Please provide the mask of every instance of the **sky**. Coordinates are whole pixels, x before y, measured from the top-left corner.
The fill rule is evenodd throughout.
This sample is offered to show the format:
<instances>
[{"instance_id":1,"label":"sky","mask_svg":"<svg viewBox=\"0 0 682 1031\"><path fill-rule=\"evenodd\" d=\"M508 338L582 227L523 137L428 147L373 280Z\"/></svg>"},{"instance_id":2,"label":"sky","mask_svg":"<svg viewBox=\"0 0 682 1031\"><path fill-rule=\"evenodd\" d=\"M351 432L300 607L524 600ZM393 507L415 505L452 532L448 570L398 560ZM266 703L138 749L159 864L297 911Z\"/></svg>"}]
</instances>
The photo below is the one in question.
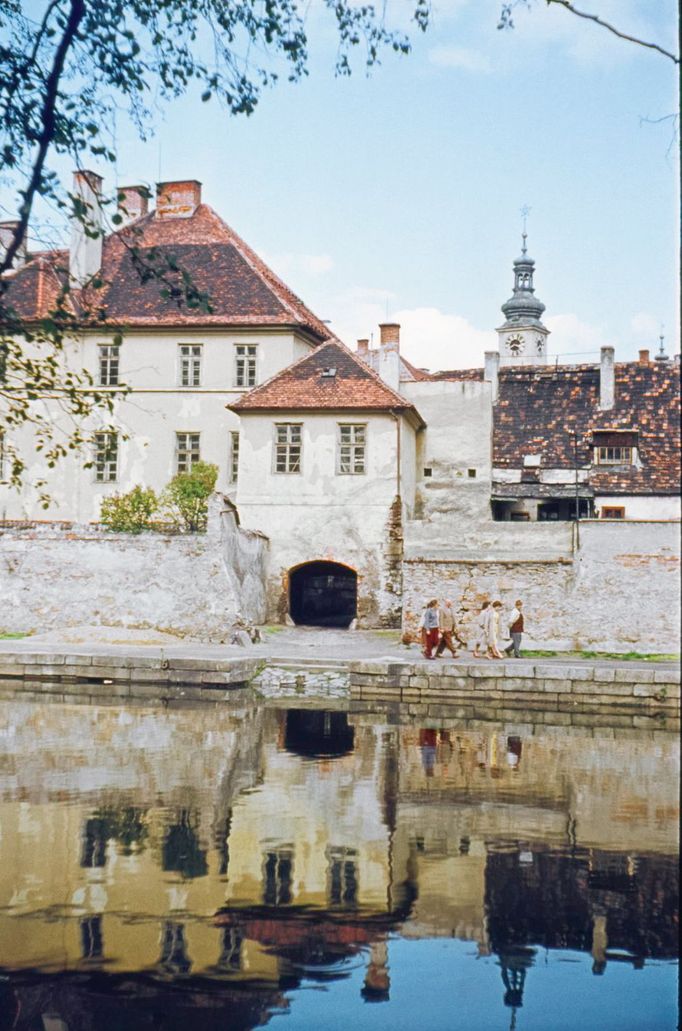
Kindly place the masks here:
<instances>
[{"instance_id":1,"label":"sky","mask_svg":"<svg viewBox=\"0 0 682 1031\"><path fill-rule=\"evenodd\" d=\"M160 110L154 139L142 144L130 125L117 124L117 165L100 169L108 186L182 178L201 179L204 198L350 347L362 336L377 340L379 321L400 321L402 353L417 366L439 369L481 365L484 351L497 347L495 329L504 320L499 307L511 294L513 259L520 253L521 207L528 205L528 251L536 259L535 292L546 305L544 321L551 331L549 352L564 361L592 361L604 343L615 347L617 361L635 358L640 347L656 351L662 325L668 354L679 352L677 141L672 116L677 110L678 66L663 56L621 40L597 26L538 0L516 9L514 30L497 30L501 0L434 0L432 23L425 36L413 29L413 51L405 57L388 53L368 77L359 61L351 78L334 77L335 38L332 23L319 0L312 0L309 8L311 75L299 84L282 83L265 94L252 117L230 117L217 105L188 96ZM584 0L579 6L638 36L676 51L676 5L670 0ZM408 26L409 0L387 0L387 21L401 28Z\"/></svg>"}]
</instances>

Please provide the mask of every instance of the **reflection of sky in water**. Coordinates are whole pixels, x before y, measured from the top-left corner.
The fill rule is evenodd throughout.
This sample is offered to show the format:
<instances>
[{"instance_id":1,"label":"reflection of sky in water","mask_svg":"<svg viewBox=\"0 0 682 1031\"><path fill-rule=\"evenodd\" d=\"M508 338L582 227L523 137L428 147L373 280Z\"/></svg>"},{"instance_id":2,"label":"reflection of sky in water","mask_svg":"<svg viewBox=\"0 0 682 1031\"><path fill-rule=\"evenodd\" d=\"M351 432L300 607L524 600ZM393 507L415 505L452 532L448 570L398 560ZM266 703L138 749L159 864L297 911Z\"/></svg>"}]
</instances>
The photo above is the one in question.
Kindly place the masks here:
<instances>
[{"instance_id":1,"label":"reflection of sky in water","mask_svg":"<svg viewBox=\"0 0 682 1031\"><path fill-rule=\"evenodd\" d=\"M597 986L591 985L591 958L580 953L564 951L539 952L527 975L522 1007L513 1012L504 1005L499 964L495 957L477 957L470 943L448 940L406 941L392 938L387 949L391 983L390 999L378 1005L370 1003L357 1007L365 969L357 964L347 980L339 980L320 989L308 986L288 994L291 1006L284 1020L276 1017L271 1024L276 1031L319 1028L328 1031L347 1031L351 1028L370 1028L374 1031L416 1031L423 1028L432 1031L505 1031L514 1018L516 1031L660 1031L672 1031L677 1025L677 980L675 963L655 962L633 975L631 968L613 964Z\"/></svg>"},{"instance_id":2,"label":"reflection of sky in water","mask_svg":"<svg viewBox=\"0 0 682 1031\"><path fill-rule=\"evenodd\" d=\"M410 1028L620 1031L674 1028L677 899L678 741L666 732L438 721L438 726L362 713L262 709L242 692L231 707L162 709L0 702L0 969L0 1031L4 1031L2 1003L23 1013L14 1031L32 1031L45 990L68 1031L90 1031L77 1015L98 1004L89 977L103 977L133 1006L155 1005L169 1031L256 1027L288 1001L289 1029ZM102 1031L138 1026L112 1002L110 1026L98 1015ZM53 979L66 971L77 977L67 990ZM216 1004L206 1016L206 991ZM172 994L182 984L182 1003Z\"/></svg>"}]
</instances>

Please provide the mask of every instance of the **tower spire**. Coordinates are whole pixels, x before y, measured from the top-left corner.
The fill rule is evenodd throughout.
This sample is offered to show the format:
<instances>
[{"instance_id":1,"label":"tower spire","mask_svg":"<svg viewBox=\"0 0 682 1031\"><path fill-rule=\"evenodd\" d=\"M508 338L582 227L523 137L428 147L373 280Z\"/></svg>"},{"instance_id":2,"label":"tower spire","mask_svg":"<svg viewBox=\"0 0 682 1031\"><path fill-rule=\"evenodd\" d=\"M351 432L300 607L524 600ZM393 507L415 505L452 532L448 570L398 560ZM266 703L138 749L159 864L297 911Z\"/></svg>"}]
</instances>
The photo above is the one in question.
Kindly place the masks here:
<instances>
[{"instance_id":1,"label":"tower spire","mask_svg":"<svg viewBox=\"0 0 682 1031\"><path fill-rule=\"evenodd\" d=\"M506 321L497 329L499 340L501 364L545 364L547 360L547 339L549 332L541 320L545 307L535 294L533 278L536 264L527 252L527 220L531 210L527 204L519 210L522 217L522 254L513 261L514 280L512 296L501 306Z\"/></svg>"},{"instance_id":2,"label":"tower spire","mask_svg":"<svg viewBox=\"0 0 682 1031\"><path fill-rule=\"evenodd\" d=\"M524 205L520 210L523 219L522 242L522 254L525 258L527 254L527 218L530 213L531 209L528 205Z\"/></svg>"}]
</instances>

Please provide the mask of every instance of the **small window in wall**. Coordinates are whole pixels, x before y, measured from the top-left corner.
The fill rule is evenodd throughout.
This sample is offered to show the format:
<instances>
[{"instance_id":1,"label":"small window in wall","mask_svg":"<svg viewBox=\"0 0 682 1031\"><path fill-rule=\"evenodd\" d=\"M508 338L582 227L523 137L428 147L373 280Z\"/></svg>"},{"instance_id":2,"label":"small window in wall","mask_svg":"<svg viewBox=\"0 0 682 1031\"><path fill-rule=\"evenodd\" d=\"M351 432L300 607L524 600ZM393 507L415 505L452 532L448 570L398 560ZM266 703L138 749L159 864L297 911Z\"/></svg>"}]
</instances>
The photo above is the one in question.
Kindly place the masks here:
<instances>
[{"instance_id":1,"label":"small window in wall","mask_svg":"<svg viewBox=\"0 0 682 1031\"><path fill-rule=\"evenodd\" d=\"M191 432L176 433L176 473L188 473L196 463L200 461L200 434Z\"/></svg>"},{"instance_id":2,"label":"small window in wall","mask_svg":"<svg viewBox=\"0 0 682 1031\"><path fill-rule=\"evenodd\" d=\"M302 424L283 423L275 425L275 472L280 473L299 473L301 469L302 437Z\"/></svg>"},{"instance_id":3,"label":"small window in wall","mask_svg":"<svg viewBox=\"0 0 682 1031\"><path fill-rule=\"evenodd\" d=\"M182 387L195 387L200 386L201 382L202 344L178 344L179 354L179 382Z\"/></svg>"},{"instance_id":4,"label":"small window in wall","mask_svg":"<svg viewBox=\"0 0 682 1031\"><path fill-rule=\"evenodd\" d=\"M426 478L432 477L432 469L431 467L427 467L423 469L423 476Z\"/></svg>"},{"instance_id":5,"label":"small window in wall","mask_svg":"<svg viewBox=\"0 0 682 1031\"><path fill-rule=\"evenodd\" d=\"M338 424L337 454L337 470L339 474L365 474L366 424Z\"/></svg>"},{"instance_id":6,"label":"small window in wall","mask_svg":"<svg viewBox=\"0 0 682 1031\"><path fill-rule=\"evenodd\" d=\"M94 434L94 458L95 482L113 482L117 480L118 468L118 433L106 431Z\"/></svg>"},{"instance_id":7,"label":"small window in wall","mask_svg":"<svg viewBox=\"0 0 682 1031\"><path fill-rule=\"evenodd\" d=\"M239 449L239 431L231 431L230 436L229 467L229 483L236 483L238 479Z\"/></svg>"},{"instance_id":8,"label":"small window in wall","mask_svg":"<svg viewBox=\"0 0 682 1031\"><path fill-rule=\"evenodd\" d=\"M255 386L257 381L257 359L258 345L235 345L235 378L234 383L235 387L248 388Z\"/></svg>"},{"instance_id":9,"label":"small window in wall","mask_svg":"<svg viewBox=\"0 0 682 1031\"><path fill-rule=\"evenodd\" d=\"M633 460L633 449L630 447L616 446L604 446L595 448L595 460L596 464L605 465L617 465L632 464Z\"/></svg>"},{"instance_id":10,"label":"small window in wall","mask_svg":"<svg viewBox=\"0 0 682 1031\"><path fill-rule=\"evenodd\" d=\"M603 506L601 510L601 519L625 519L625 507L621 506Z\"/></svg>"},{"instance_id":11,"label":"small window in wall","mask_svg":"<svg viewBox=\"0 0 682 1031\"><path fill-rule=\"evenodd\" d=\"M467 471L468 478L476 478L477 472L475 468L469 468Z\"/></svg>"},{"instance_id":12,"label":"small window in wall","mask_svg":"<svg viewBox=\"0 0 682 1031\"><path fill-rule=\"evenodd\" d=\"M330 905L336 907L352 908L357 905L358 887L357 854L356 849L331 847L327 851L328 865L328 897Z\"/></svg>"},{"instance_id":13,"label":"small window in wall","mask_svg":"<svg viewBox=\"0 0 682 1031\"><path fill-rule=\"evenodd\" d=\"M112 345L105 344L98 345L99 359L99 386L115 386L119 384L119 369L120 349L120 345Z\"/></svg>"}]
</instances>

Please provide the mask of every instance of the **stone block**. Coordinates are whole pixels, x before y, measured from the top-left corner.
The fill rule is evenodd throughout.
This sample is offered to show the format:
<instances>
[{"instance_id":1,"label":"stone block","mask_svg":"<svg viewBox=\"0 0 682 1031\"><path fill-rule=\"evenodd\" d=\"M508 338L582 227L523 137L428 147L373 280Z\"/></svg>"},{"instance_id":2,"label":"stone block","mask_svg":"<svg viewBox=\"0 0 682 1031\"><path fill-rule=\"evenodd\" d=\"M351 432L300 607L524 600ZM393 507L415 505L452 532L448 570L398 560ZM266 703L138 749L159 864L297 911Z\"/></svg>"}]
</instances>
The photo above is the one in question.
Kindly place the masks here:
<instances>
[{"instance_id":1,"label":"stone block","mask_svg":"<svg viewBox=\"0 0 682 1031\"><path fill-rule=\"evenodd\" d=\"M654 683L654 669L645 669L633 665L631 668L619 668L615 669L614 678L616 682L635 683Z\"/></svg>"},{"instance_id":2,"label":"stone block","mask_svg":"<svg viewBox=\"0 0 682 1031\"><path fill-rule=\"evenodd\" d=\"M113 665L94 665L86 667L79 667L64 666L64 673L83 677L122 680L130 680L131 673L130 669L124 666L112 664Z\"/></svg>"},{"instance_id":3,"label":"stone block","mask_svg":"<svg viewBox=\"0 0 682 1031\"><path fill-rule=\"evenodd\" d=\"M130 678L131 682L140 683L168 683L168 670L157 668L137 668L130 671Z\"/></svg>"},{"instance_id":4,"label":"stone block","mask_svg":"<svg viewBox=\"0 0 682 1031\"><path fill-rule=\"evenodd\" d=\"M567 664L561 665L537 665L535 668L537 677L545 679L568 680L594 680L594 667L590 666L571 666Z\"/></svg>"},{"instance_id":5,"label":"stone block","mask_svg":"<svg viewBox=\"0 0 682 1031\"><path fill-rule=\"evenodd\" d=\"M507 676L499 678L498 683L501 690L505 691L533 691L537 690L538 681L534 678L526 677L520 677Z\"/></svg>"},{"instance_id":6,"label":"stone block","mask_svg":"<svg viewBox=\"0 0 682 1031\"><path fill-rule=\"evenodd\" d=\"M409 679L409 688L426 689L429 687L429 677L426 675L411 675ZM404 687L403 691L407 690Z\"/></svg>"},{"instance_id":7,"label":"stone block","mask_svg":"<svg viewBox=\"0 0 682 1031\"><path fill-rule=\"evenodd\" d=\"M470 672L471 666L461 664L445 662L438 665L438 675L448 678L457 677L468 677Z\"/></svg>"},{"instance_id":8,"label":"stone block","mask_svg":"<svg viewBox=\"0 0 682 1031\"><path fill-rule=\"evenodd\" d=\"M570 680L548 679L542 680L542 690L544 693L565 694L567 695L571 693L572 687L572 683Z\"/></svg>"},{"instance_id":9,"label":"stone block","mask_svg":"<svg viewBox=\"0 0 682 1031\"><path fill-rule=\"evenodd\" d=\"M600 682L571 681L571 693L576 695L597 697L601 697L604 692L597 690L597 685L602 686ZM632 691L631 685L618 685L614 683L605 686L612 689L612 697L616 697L616 688L624 688L623 695L631 695Z\"/></svg>"},{"instance_id":10,"label":"stone block","mask_svg":"<svg viewBox=\"0 0 682 1031\"><path fill-rule=\"evenodd\" d=\"M473 664L467 668L470 676L476 678L490 678L503 677L505 674L505 667L503 663L489 662L483 662L481 665Z\"/></svg>"},{"instance_id":11,"label":"stone block","mask_svg":"<svg viewBox=\"0 0 682 1031\"><path fill-rule=\"evenodd\" d=\"M99 700L108 698L115 699L127 698L130 693L130 682L117 682L119 683L107 684L79 683L69 684L63 683L59 685L63 690L66 697L71 700L73 696L79 696L86 694L93 699Z\"/></svg>"},{"instance_id":12,"label":"stone block","mask_svg":"<svg viewBox=\"0 0 682 1031\"><path fill-rule=\"evenodd\" d=\"M572 716L572 725L575 727L633 727L633 716L617 714L574 713Z\"/></svg>"},{"instance_id":13,"label":"stone block","mask_svg":"<svg viewBox=\"0 0 682 1031\"><path fill-rule=\"evenodd\" d=\"M34 663L26 667L25 674L33 678L46 678L59 679L64 672L65 668L63 665L43 664Z\"/></svg>"},{"instance_id":14,"label":"stone block","mask_svg":"<svg viewBox=\"0 0 682 1031\"><path fill-rule=\"evenodd\" d=\"M8 665L25 665L29 661L33 661L32 657L23 652L19 652L5 651L0 648L0 661L3 666Z\"/></svg>"},{"instance_id":15,"label":"stone block","mask_svg":"<svg viewBox=\"0 0 682 1031\"><path fill-rule=\"evenodd\" d=\"M26 665L63 665L65 657L63 653L46 652L23 653L22 660Z\"/></svg>"},{"instance_id":16,"label":"stone block","mask_svg":"<svg viewBox=\"0 0 682 1031\"><path fill-rule=\"evenodd\" d=\"M661 685L656 685L653 683L634 683L631 688L632 694L635 698L653 698L661 691Z\"/></svg>"},{"instance_id":17,"label":"stone block","mask_svg":"<svg viewBox=\"0 0 682 1031\"><path fill-rule=\"evenodd\" d=\"M680 669L658 669L654 671L654 682L658 684L665 683L663 684L677 685L678 689L680 684ZM639 676L637 679L640 680Z\"/></svg>"},{"instance_id":18,"label":"stone block","mask_svg":"<svg viewBox=\"0 0 682 1031\"><path fill-rule=\"evenodd\" d=\"M535 665L531 663L527 663L520 660L505 663L504 672L505 677L516 678L535 678Z\"/></svg>"},{"instance_id":19,"label":"stone block","mask_svg":"<svg viewBox=\"0 0 682 1031\"><path fill-rule=\"evenodd\" d=\"M13 664L6 664L3 659L0 663L0 677L23 677L26 667L22 664L15 663Z\"/></svg>"},{"instance_id":20,"label":"stone block","mask_svg":"<svg viewBox=\"0 0 682 1031\"><path fill-rule=\"evenodd\" d=\"M386 671L386 662L379 662L363 661L361 662L356 662L351 665L351 673L373 674L378 675L384 675Z\"/></svg>"},{"instance_id":21,"label":"stone block","mask_svg":"<svg viewBox=\"0 0 682 1031\"><path fill-rule=\"evenodd\" d=\"M93 661L93 657L91 654L75 653L65 653L62 657L62 661L66 664L73 666L85 666L92 665ZM122 656L122 664L128 664Z\"/></svg>"},{"instance_id":22,"label":"stone block","mask_svg":"<svg viewBox=\"0 0 682 1031\"><path fill-rule=\"evenodd\" d=\"M421 700L422 695L420 689L410 688L403 688L401 691L401 701L406 702L416 702Z\"/></svg>"},{"instance_id":23,"label":"stone block","mask_svg":"<svg viewBox=\"0 0 682 1031\"><path fill-rule=\"evenodd\" d=\"M420 702L418 703L410 703L408 706L408 712L410 716L421 717L428 716L430 707L426 703Z\"/></svg>"},{"instance_id":24,"label":"stone block","mask_svg":"<svg viewBox=\"0 0 682 1031\"><path fill-rule=\"evenodd\" d=\"M494 692L498 691L500 682L496 677L492 676L487 678L480 677L472 684L473 692L477 696L485 694L489 691Z\"/></svg>"},{"instance_id":25,"label":"stone block","mask_svg":"<svg viewBox=\"0 0 682 1031\"><path fill-rule=\"evenodd\" d=\"M467 719L473 716L474 711L473 706L458 706L435 703L428 705L428 713L429 717L447 720L458 719Z\"/></svg>"},{"instance_id":26,"label":"stone block","mask_svg":"<svg viewBox=\"0 0 682 1031\"><path fill-rule=\"evenodd\" d=\"M595 697L611 698L627 697L631 697L633 693L633 685L626 683L595 681L593 685ZM577 687L575 692L578 693Z\"/></svg>"}]
</instances>

